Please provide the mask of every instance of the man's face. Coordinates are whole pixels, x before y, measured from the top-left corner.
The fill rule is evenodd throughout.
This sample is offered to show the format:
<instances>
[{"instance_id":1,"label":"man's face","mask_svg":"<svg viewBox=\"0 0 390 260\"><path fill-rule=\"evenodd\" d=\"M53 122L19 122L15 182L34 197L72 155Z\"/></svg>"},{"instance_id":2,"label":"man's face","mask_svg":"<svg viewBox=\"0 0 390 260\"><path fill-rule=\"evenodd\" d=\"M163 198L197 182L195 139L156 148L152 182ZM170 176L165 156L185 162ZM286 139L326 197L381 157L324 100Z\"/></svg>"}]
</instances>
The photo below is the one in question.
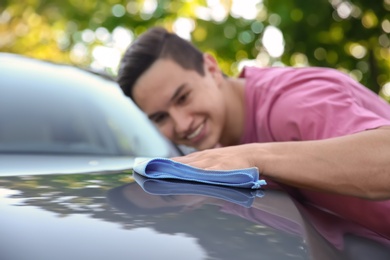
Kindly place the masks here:
<instances>
[{"instance_id":1,"label":"man's face","mask_svg":"<svg viewBox=\"0 0 390 260\"><path fill-rule=\"evenodd\" d=\"M193 147L199 150L210 149L217 145L221 136L225 120L225 104L220 86L222 81L222 76L214 59L210 56L205 55L204 63L205 75L203 76L192 70L185 70L173 61L169 59L159 59L139 78L134 87L133 94L134 100L138 105L148 116L165 136L177 144L182 144Z\"/></svg>"}]
</instances>

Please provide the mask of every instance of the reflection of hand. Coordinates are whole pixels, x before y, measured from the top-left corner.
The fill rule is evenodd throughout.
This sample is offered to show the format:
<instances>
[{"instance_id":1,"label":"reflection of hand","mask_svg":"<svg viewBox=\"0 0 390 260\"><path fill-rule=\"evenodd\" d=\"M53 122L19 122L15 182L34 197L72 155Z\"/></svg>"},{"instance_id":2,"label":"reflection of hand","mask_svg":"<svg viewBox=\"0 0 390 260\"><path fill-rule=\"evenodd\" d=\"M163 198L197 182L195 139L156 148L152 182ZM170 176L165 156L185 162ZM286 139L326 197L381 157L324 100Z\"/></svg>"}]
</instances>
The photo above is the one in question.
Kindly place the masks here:
<instances>
[{"instance_id":1,"label":"reflection of hand","mask_svg":"<svg viewBox=\"0 0 390 260\"><path fill-rule=\"evenodd\" d=\"M293 222L303 225L302 217L298 210L296 206L296 202L294 202L292 198L284 191L268 189L266 192L267 196L265 196L260 200L255 200L253 204L252 203L252 208L258 209L273 215L282 217Z\"/></svg>"},{"instance_id":2,"label":"reflection of hand","mask_svg":"<svg viewBox=\"0 0 390 260\"><path fill-rule=\"evenodd\" d=\"M176 157L172 159L182 163L188 164L192 166L207 170L231 170L235 169L248 168L258 166L253 158L255 154L254 146L257 144L245 144L247 145L242 145L218 148L196 152L190 154L182 157ZM257 158L259 158L259 154L257 154Z\"/></svg>"}]
</instances>

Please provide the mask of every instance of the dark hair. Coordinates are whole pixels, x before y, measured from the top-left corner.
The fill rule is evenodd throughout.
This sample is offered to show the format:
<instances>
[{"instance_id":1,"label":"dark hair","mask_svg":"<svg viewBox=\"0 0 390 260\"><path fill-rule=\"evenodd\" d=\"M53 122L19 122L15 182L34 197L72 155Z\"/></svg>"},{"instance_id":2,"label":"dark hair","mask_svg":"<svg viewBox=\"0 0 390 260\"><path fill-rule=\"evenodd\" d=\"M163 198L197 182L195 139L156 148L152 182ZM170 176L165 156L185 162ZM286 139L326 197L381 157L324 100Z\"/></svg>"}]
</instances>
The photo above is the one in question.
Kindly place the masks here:
<instances>
[{"instance_id":1,"label":"dark hair","mask_svg":"<svg viewBox=\"0 0 390 260\"><path fill-rule=\"evenodd\" d=\"M154 27L141 35L133 44L131 44L125 53L121 61L119 70L117 80L125 95L133 99L133 86L142 74L157 60L161 58L166 58L171 59L184 69L194 70L203 76L204 75L203 62L203 54L187 40L181 38L175 34L169 32L163 28L159 27Z\"/></svg>"}]
</instances>

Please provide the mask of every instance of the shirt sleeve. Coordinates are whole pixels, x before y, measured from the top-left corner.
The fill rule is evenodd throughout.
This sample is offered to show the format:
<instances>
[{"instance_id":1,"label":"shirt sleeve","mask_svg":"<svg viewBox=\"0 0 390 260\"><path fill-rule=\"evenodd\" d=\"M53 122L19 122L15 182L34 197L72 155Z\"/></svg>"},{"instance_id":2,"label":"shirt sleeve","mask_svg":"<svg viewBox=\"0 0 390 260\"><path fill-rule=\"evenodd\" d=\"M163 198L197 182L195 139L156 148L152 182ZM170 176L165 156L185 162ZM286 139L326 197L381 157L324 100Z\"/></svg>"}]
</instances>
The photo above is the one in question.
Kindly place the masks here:
<instances>
[{"instance_id":1,"label":"shirt sleeve","mask_svg":"<svg viewBox=\"0 0 390 260\"><path fill-rule=\"evenodd\" d=\"M270 113L270 124L274 138L279 141L316 140L351 134L386 125L390 125L390 120L385 118L374 111L367 106L367 100L361 100L361 94L357 93L352 89L357 87L349 85L353 84L357 85L347 76L338 72L333 72L333 75L328 77L314 77L307 80L299 80L299 75L296 79L299 83L294 86L284 90L275 103ZM367 91L367 95L375 96L368 89L360 90L358 91ZM373 98L371 102L378 102L378 100Z\"/></svg>"}]
</instances>

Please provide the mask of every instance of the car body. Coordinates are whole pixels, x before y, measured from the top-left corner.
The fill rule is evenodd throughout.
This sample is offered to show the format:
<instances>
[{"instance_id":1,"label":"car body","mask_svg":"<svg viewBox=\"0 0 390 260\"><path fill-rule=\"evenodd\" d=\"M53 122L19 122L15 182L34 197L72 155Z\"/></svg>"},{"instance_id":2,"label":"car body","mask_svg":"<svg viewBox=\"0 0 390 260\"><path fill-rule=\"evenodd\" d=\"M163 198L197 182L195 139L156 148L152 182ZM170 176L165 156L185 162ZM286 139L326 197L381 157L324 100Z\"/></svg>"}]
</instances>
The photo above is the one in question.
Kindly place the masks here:
<instances>
[{"instance_id":1,"label":"car body","mask_svg":"<svg viewBox=\"0 0 390 260\"><path fill-rule=\"evenodd\" d=\"M84 259L323 259L390 259L390 239L383 234L379 234L349 220L302 202L290 191L279 186L263 190L240 189L182 181L146 179L131 171L135 157L164 157L177 156L182 153L162 137L132 102L124 96L114 81L73 67L49 63L9 54L0 54L0 259L5 260L37 259L41 260Z\"/></svg>"}]
</instances>

